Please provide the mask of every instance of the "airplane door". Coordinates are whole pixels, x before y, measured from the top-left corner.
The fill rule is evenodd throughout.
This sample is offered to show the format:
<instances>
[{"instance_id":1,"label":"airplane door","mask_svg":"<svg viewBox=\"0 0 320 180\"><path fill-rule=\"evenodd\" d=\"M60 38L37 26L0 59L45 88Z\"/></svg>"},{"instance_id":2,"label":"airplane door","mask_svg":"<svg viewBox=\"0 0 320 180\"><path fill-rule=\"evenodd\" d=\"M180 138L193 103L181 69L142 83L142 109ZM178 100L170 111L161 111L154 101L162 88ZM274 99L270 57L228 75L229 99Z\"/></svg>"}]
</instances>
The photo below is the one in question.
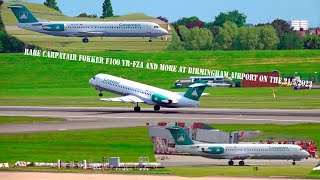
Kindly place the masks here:
<instances>
[{"instance_id":1,"label":"airplane door","mask_svg":"<svg viewBox=\"0 0 320 180\"><path fill-rule=\"evenodd\" d=\"M294 150L293 155L296 156L297 156L297 149L295 147Z\"/></svg>"},{"instance_id":2,"label":"airplane door","mask_svg":"<svg viewBox=\"0 0 320 180\"><path fill-rule=\"evenodd\" d=\"M153 26L149 25L147 27L147 32L148 36L150 36L152 32L152 27Z\"/></svg>"}]
</instances>

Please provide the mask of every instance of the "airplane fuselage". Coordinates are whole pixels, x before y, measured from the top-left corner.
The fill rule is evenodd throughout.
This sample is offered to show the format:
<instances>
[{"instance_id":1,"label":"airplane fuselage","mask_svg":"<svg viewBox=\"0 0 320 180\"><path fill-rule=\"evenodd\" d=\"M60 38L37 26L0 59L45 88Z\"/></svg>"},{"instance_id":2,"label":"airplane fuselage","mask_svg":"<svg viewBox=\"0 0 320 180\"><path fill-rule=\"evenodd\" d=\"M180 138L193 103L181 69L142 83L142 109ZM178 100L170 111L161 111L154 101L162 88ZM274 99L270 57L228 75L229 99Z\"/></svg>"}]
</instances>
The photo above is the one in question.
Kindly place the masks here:
<instances>
[{"instance_id":1,"label":"airplane fuselage","mask_svg":"<svg viewBox=\"0 0 320 180\"><path fill-rule=\"evenodd\" d=\"M145 104L154 105L158 105L164 107L176 108L177 107L194 107L199 106L200 102L190 99L186 98L181 94L180 94L159 88L148 85L133 81L110 75L104 74L99 74L89 80L89 83L97 89L97 90L111 92L122 96L133 95L143 100ZM166 100L162 103L156 102L154 100L155 95L161 96L165 96Z\"/></svg>"},{"instance_id":2,"label":"airplane fuselage","mask_svg":"<svg viewBox=\"0 0 320 180\"><path fill-rule=\"evenodd\" d=\"M149 22L120 22L122 21L117 22L113 21L114 22L82 22L74 21L76 22L60 21L51 21L49 22L22 23L17 24L19 28L25 29L42 33L55 36L76 37L157 37L162 36L168 34L168 32L155 23Z\"/></svg>"},{"instance_id":3,"label":"airplane fuselage","mask_svg":"<svg viewBox=\"0 0 320 180\"><path fill-rule=\"evenodd\" d=\"M281 159L298 161L305 158L309 158L309 154L298 145L280 144L195 144L193 145L176 145L177 150L195 156L200 156L213 159Z\"/></svg>"}]
</instances>

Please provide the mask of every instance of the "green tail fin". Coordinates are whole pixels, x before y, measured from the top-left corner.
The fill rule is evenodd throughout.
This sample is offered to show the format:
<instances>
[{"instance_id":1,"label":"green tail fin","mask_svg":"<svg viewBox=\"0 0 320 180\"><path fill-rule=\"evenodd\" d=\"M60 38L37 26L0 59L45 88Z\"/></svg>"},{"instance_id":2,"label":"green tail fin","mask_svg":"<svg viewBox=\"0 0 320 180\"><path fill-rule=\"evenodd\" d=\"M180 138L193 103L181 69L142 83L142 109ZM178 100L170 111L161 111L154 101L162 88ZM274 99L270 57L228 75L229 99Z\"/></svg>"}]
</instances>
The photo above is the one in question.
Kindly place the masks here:
<instances>
[{"instance_id":1,"label":"green tail fin","mask_svg":"<svg viewBox=\"0 0 320 180\"><path fill-rule=\"evenodd\" d=\"M16 5L11 5L7 7L10 8L16 17L20 24L21 23L31 23L38 22L38 21L28 9L23 5L19 4L14 4Z\"/></svg>"},{"instance_id":2,"label":"green tail fin","mask_svg":"<svg viewBox=\"0 0 320 180\"><path fill-rule=\"evenodd\" d=\"M194 83L195 84L190 85L188 90L184 95L184 97L197 101L199 100L203 92L207 86L209 86L206 82L202 81L198 81Z\"/></svg>"},{"instance_id":3,"label":"green tail fin","mask_svg":"<svg viewBox=\"0 0 320 180\"><path fill-rule=\"evenodd\" d=\"M166 127L167 130L169 130L177 145L192 145L195 143L192 140L183 129L178 126L169 126L171 127Z\"/></svg>"}]
</instances>

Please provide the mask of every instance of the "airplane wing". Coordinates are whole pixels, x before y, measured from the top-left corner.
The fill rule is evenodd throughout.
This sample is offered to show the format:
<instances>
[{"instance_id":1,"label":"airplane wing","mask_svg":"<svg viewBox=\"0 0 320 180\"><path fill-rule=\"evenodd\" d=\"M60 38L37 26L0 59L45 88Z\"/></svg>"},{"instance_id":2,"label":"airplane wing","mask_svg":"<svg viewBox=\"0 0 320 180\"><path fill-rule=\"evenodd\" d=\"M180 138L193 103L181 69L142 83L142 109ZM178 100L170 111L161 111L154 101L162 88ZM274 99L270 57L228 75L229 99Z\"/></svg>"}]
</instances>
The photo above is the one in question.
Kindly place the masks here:
<instances>
[{"instance_id":1,"label":"airplane wing","mask_svg":"<svg viewBox=\"0 0 320 180\"><path fill-rule=\"evenodd\" d=\"M138 97L133 95L128 95L126 96L119 97L113 98L102 98L99 100L106 101L121 102L137 103L139 102L144 103L144 101Z\"/></svg>"},{"instance_id":2,"label":"airplane wing","mask_svg":"<svg viewBox=\"0 0 320 180\"><path fill-rule=\"evenodd\" d=\"M224 156L222 156L226 159L248 159L252 158L256 156L260 156L260 155L248 153L243 153L245 154L235 154Z\"/></svg>"},{"instance_id":3,"label":"airplane wing","mask_svg":"<svg viewBox=\"0 0 320 180\"><path fill-rule=\"evenodd\" d=\"M77 33L79 33L79 34L84 36L91 35L97 35L98 36L103 34L103 32L91 31L82 31Z\"/></svg>"}]
</instances>

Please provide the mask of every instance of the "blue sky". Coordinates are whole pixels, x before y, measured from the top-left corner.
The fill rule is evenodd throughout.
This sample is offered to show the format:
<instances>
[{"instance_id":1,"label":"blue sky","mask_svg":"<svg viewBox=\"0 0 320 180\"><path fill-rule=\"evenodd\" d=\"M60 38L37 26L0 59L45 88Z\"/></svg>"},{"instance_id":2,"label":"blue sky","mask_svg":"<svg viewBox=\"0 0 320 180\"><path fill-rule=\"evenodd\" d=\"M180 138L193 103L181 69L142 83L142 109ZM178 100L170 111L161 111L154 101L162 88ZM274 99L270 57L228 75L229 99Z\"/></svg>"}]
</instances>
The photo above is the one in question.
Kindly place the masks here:
<instances>
[{"instance_id":1,"label":"blue sky","mask_svg":"<svg viewBox=\"0 0 320 180\"><path fill-rule=\"evenodd\" d=\"M212 21L219 13L237 9L247 15L247 23L251 23L255 24L261 22L270 22L277 18L284 19L288 21L294 19L305 19L309 20L309 26L313 27L320 26L320 16L319 12L320 8L320 0L270 0L266 1L258 0L112 0L114 14L120 15L139 12L156 17L161 15L168 18L170 22L174 21L182 17L197 16L204 21ZM69 16L75 16L83 12L100 16L102 12L102 4L104 0L56 0L63 13ZM43 3L45 0L24 0L30 2Z\"/></svg>"}]
</instances>

